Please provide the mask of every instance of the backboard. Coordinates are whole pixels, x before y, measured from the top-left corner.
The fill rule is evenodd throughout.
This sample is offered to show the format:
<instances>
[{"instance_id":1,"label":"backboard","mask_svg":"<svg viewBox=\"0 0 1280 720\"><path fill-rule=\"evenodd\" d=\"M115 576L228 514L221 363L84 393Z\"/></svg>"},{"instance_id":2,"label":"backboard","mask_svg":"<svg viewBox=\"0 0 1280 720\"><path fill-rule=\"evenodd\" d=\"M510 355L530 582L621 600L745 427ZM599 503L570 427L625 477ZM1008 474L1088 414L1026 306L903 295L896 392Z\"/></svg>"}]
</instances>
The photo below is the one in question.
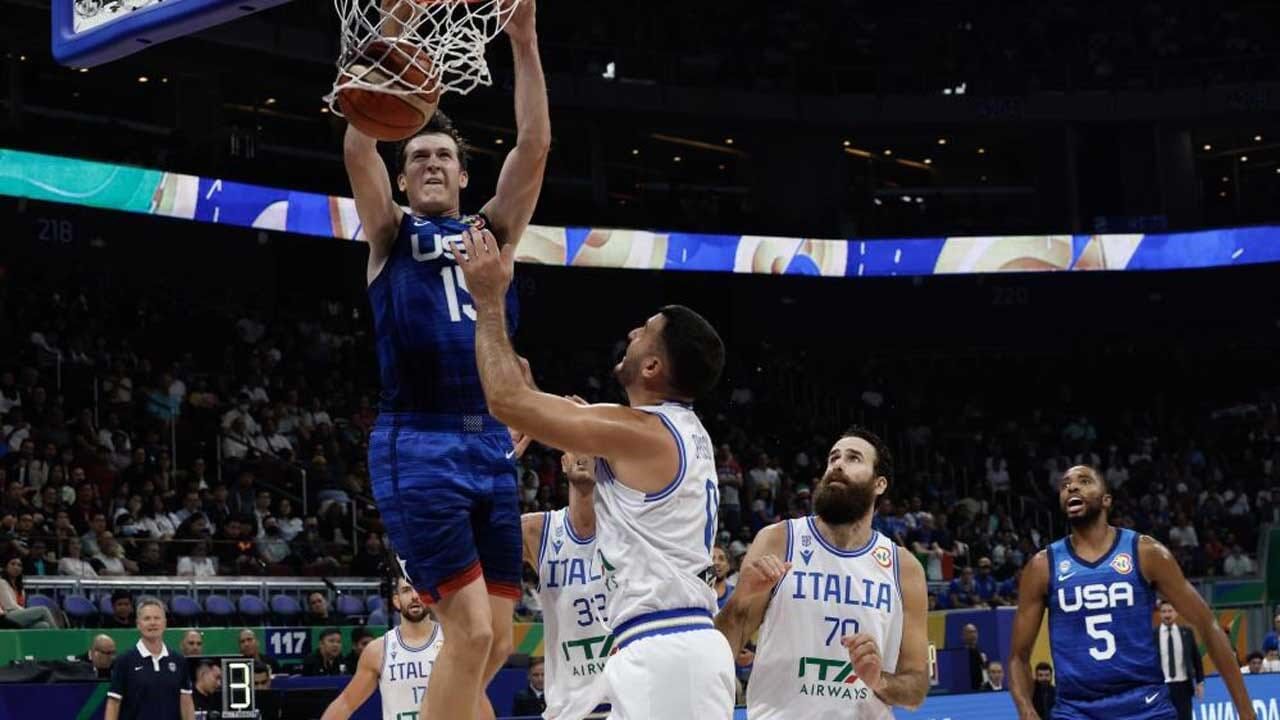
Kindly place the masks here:
<instances>
[{"instance_id":1,"label":"backboard","mask_svg":"<svg viewBox=\"0 0 1280 720\"><path fill-rule=\"evenodd\" d=\"M151 45L185 35L284 3L289 0L52 0L52 51L57 62L74 67L92 67L137 52Z\"/></svg>"}]
</instances>

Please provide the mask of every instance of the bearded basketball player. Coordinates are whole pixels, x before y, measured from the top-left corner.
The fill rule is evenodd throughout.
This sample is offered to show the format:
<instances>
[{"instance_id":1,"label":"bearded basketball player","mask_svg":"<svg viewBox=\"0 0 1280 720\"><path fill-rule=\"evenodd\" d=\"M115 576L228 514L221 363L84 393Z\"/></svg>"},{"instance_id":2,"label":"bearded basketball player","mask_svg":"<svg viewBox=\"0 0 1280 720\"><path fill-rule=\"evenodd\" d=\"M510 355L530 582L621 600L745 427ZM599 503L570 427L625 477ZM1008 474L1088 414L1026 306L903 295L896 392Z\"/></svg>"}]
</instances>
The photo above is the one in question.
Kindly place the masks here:
<instances>
[{"instance_id":1,"label":"bearded basketball player","mask_svg":"<svg viewBox=\"0 0 1280 720\"><path fill-rule=\"evenodd\" d=\"M738 585L715 621L736 655L758 629L760 633L747 695L748 715L754 720L802 718L866 720L892 718L892 706L918 707L930 688L927 672L927 586L920 561L872 528L875 504L888 487L893 465L889 450L874 433L852 427L832 447L814 498L815 515L776 523L760 530L744 559Z\"/></svg>"},{"instance_id":2,"label":"bearded basketball player","mask_svg":"<svg viewBox=\"0 0 1280 720\"><path fill-rule=\"evenodd\" d=\"M1210 608L1185 578L1173 555L1159 541L1107 522L1113 499L1102 473L1084 465L1068 468L1059 481L1059 502L1070 527L1069 534L1033 556L1021 575L1009 663L1010 690L1021 720L1040 720L1033 703L1030 657L1047 606L1051 648L1057 684L1057 698L1052 711L1056 720L1177 720L1160 665L1160 656L1152 635L1152 616L1158 594L1168 599L1208 646L1209 652L1228 688L1240 720L1254 720L1255 713L1243 683L1236 656Z\"/></svg>"}]
</instances>

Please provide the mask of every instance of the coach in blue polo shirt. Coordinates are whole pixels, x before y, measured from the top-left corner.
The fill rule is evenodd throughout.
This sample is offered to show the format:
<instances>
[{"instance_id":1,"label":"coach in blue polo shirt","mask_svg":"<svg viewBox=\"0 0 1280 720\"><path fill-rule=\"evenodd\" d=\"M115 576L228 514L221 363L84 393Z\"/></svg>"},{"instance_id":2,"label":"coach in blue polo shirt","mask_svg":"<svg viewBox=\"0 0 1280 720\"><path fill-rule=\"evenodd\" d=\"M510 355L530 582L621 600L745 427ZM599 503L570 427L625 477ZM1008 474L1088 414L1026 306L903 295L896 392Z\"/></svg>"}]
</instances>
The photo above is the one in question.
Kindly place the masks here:
<instances>
[{"instance_id":1,"label":"coach in blue polo shirt","mask_svg":"<svg viewBox=\"0 0 1280 720\"><path fill-rule=\"evenodd\" d=\"M145 599L138 604L136 624L142 637L133 648L119 655L113 666L104 720L195 720L192 685L186 660L183 656L167 647L162 640L167 625L164 606L159 600Z\"/></svg>"}]
</instances>

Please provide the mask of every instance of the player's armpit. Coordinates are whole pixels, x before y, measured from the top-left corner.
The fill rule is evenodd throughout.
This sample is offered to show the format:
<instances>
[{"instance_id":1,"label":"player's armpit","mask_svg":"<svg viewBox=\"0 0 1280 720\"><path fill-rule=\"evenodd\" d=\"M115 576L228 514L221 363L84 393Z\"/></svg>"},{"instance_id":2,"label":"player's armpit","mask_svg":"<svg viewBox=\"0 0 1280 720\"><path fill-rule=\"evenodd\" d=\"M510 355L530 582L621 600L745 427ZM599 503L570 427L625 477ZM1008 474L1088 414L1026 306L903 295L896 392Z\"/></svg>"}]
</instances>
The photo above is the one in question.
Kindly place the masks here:
<instances>
[{"instance_id":1,"label":"player's armpit","mask_svg":"<svg viewBox=\"0 0 1280 720\"><path fill-rule=\"evenodd\" d=\"M899 566L904 615L902 639L895 673L881 672L881 685L875 692L886 704L915 709L923 703L929 689L928 666L928 639L927 635L928 593L925 573L919 561L902 547L897 554Z\"/></svg>"},{"instance_id":2,"label":"player's armpit","mask_svg":"<svg viewBox=\"0 0 1280 720\"><path fill-rule=\"evenodd\" d=\"M1010 691L1021 720L1037 718L1033 700L1033 681L1030 664L1030 656L1038 635L1044 614L1049 581L1049 564L1047 550L1042 550L1031 559L1024 568L1019 585L1018 602L1013 626L1008 672Z\"/></svg>"},{"instance_id":3,"label":"player's armpit","mask_svg":"<svg viewBox=\"0 0 1280 720\"><path fill-rule=\"evenodd\" d=\"M1163 544L1144 534L1139 540L1139 562L1143 575L1157 590L1195 629L1207 648L1231 696L1240 720L1253 720L1255 714L1240 671L1238 659L1224 631L1220 628L1212 611L1202 597L1187 580L1172 553Z\"/></svg>"},{"instance_id":4,"label":"player's armpit","mask_svg":"<svg viewBox=\"0 0 1280 720\"><path fill-rule=\"evenodd\" d=\"M771 599L770 592L753 592L748 580L740 570L740 581L738 587L715 617L715 626L727 639L736 658L760 626ZM757 561L767 556L774 556L785 561L786 543L786 521L767 526L758 532L742 561L741 568L749 568Z\"/></svg>"}]
</instances>

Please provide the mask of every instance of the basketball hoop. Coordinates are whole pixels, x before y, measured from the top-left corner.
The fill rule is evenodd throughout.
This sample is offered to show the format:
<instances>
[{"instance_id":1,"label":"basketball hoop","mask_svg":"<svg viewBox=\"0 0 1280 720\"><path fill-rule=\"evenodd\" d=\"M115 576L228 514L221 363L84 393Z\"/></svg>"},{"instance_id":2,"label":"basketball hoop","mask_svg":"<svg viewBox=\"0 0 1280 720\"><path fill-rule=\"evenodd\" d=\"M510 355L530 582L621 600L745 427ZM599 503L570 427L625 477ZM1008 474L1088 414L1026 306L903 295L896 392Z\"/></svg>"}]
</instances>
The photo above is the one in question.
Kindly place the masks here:
<instances>
[{"instance_id":1,"label":"basketball hoop","mask_svg":"<svg viewBox=\"0 0 1280 720\"><path fill-rule=\"evenodd\" d=\"M447 91L466 95L478 86L492 84L492 78L484 56L486 44L502 31L521 0L333 0L342 25L340 56L337 61L338 73L332 92L324 98L335 113L341 114L337 99L339 91L360 90L406 96L437 96Z\"/></svg>"}]
</instances>

